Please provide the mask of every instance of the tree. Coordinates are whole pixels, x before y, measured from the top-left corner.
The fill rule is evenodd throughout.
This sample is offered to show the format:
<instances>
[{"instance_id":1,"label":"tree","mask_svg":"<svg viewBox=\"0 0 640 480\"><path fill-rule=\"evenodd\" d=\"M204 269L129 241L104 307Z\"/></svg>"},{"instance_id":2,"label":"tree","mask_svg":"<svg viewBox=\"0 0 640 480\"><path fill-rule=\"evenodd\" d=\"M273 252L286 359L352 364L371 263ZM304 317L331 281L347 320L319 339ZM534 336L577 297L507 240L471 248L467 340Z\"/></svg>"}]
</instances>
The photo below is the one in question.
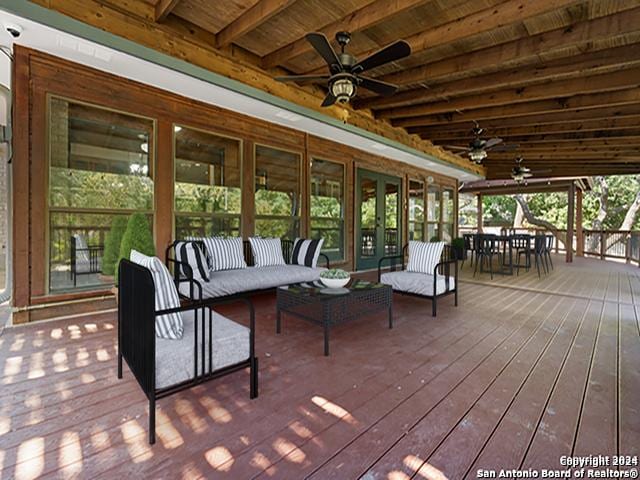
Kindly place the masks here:
<instances>
[{"instance_id":1,"label":"tree","mask_svg":"<svg viewBox=\"0 0 640 480\"><path fill-rule=\"evenodd\" d=\"M111 228L105 239L104 246L104 250L102 262L102 271L104 275L112 276L115 274L116 264L119 260L120 249L123 237L127 228L128 221L128 217L124 216L116 216L112 222Z\"/></svg>"},{"instance_id":2,"label":"tree","mask_svg":"<svg viewBox=\"0 0 640 480\"><path fill-rule=\"evenodd\" d=\"M118 277L118 267L120 260L124 258L129 259L131 251L134 250L149 256L155 256L155 248L152 233L146 216L141 213L134 213L129 219L126 230L122 239L118 261L118 265L116 265L116 281Z\"/></svg>"}]
</instances>

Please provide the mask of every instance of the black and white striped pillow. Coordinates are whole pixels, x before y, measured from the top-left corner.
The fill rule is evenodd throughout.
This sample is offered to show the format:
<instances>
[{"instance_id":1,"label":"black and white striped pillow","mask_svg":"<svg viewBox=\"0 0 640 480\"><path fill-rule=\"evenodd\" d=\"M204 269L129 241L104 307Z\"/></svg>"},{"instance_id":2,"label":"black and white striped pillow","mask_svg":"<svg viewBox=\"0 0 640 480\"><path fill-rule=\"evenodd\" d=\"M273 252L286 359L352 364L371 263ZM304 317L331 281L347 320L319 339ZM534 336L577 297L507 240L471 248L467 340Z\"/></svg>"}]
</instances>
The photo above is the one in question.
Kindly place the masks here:
<instances>
[{"instance_id":1,"label":"black and white striped pillow","mask_svg":"<svg viewBox=\"0 0 640 480\"><path fill-rule=\"evenodd\" d=\"M176 260L189 265L193 271L193 280L200 280L209 281L209 268L205 253L203 251L200 242L190 241L178 242L175 244ZM183 266L181 274L188 276L188 272L183 270L187 270Z\"/></svg>"},{"instance_id":2,"label":"black and white striped pillow","mask_svg":"<svg viewBox=\"0 0 640 480\"><path fill-rule=\"evenodd\" d=\"M296 265L302 265L313 268L316 268L318 259L320 254L324 239L315 239L311 240L307 239L296 238L293 246L291 264Z\"/></svg>"},{"instance_id":3,"label":"black and white striped pillow","mask_svg":"<svg viewBox=\"0 0 640 480\"><path fill-rule=\"evenodd\" d=\"M180 301L175 284L166 266L156 257L150 257L132 249L130 256L131 261L146 268L151 272L155 287L155 310L158 311L180 307ZM183 321L180 313L177 312L156 317L155 326L156 336L161 338L178 340L182 338L184 330Z\"/></svg>"},{"instance_id":4,"label":"black and white striped pillow","mask_svg":"<svg viewBox=\"0 0 640 480\"><path fill-rule=\"evenodd\" d=\"M196 238L188 237L188 240L195 240L203 242L207 251L209 267L213 271L240 269L247 267L243 252L243 240L239 237L212 237Z\"/></svg>"},{"instance_id":5,"label":"black and white striped pillow","mask_svg":"<svg viewBox=\"0 0 640 480\"><path fill-rule=\"evenodd\" d=\"M422 273L433 274L435 268L440 261L445 242L432 242L410 241L408 249L409 253L407 271Z\"/></svg>"},{"instance_id":6,"label":"black and white striped pillow","mask_svg":"<svg viewBox=\"0 0 640 480\"><path fill-rule=\"evenodd\" d=\"M282 251L282 246L280 238L268 238L250 237L249 239L253 254L255 267L262 267L286 264Z\"/></svg>"}]
</instances>

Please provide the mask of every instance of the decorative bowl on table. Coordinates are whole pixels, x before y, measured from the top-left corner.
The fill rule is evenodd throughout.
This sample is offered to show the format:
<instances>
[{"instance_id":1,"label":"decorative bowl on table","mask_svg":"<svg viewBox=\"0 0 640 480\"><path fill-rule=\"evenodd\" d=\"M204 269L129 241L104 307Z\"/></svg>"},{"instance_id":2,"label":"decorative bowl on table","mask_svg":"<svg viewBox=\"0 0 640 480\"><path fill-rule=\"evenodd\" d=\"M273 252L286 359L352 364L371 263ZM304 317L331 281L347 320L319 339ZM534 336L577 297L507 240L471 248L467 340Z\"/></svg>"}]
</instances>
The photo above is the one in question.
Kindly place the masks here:
<instances>
[{"instance_id":1,"label":"decorative bowl on table","mask_svg":"<svg viewBox=\"0 0 640 480\"><path fill-rule=\"evenodd\" d=\"M349 273L341 269L330 269L320 273L320 281L328 288L338 289L343 287L350 281L350 277Z\"/></svg>"}]
</instances>

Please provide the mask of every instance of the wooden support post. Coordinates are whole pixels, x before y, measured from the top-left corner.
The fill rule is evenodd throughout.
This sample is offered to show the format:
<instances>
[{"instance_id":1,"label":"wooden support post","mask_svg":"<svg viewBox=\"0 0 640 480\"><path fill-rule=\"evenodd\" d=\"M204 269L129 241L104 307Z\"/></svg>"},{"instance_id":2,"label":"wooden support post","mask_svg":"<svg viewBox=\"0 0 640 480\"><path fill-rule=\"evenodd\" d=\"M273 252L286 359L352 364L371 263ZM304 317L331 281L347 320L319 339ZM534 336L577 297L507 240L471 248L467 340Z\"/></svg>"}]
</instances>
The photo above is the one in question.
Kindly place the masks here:
<instances>
[{"instance_id":1,"label":"wooden support post","mask_svg":"<svg viewBox=\"0 0 640 480\"><path fill-rule=\"evenodd\" d=\"M484 232L483 231L483 211L482 198L482 194L478 194L477 197L477 231L480 233Z\"/></svg>"},{"instance_id":2,"label":"wooden support post","mask_svg":"<svg viewBox=\"0 0 640 480\"><path fill-rule=\"evenodd\" d=\"M583 192L581 188L576 189L576 207L575 205L576 213L576 256L580 257L584 257L584 243L583 220L582 202L583 200Z\"/></svg>"},{"instance_id":3,"label":"wooden support post","mask_svg":"<svg viewBox=\"0 0 640 480\"><path fill-rule=\"evenodd\" d=\"M568 189L568 205L567 228L567 232L565 244L566 256L566 262L570 264L573 260L573 247L574 225L575 203L575 185L572 181Z\"/></svg>"}]
</instances>

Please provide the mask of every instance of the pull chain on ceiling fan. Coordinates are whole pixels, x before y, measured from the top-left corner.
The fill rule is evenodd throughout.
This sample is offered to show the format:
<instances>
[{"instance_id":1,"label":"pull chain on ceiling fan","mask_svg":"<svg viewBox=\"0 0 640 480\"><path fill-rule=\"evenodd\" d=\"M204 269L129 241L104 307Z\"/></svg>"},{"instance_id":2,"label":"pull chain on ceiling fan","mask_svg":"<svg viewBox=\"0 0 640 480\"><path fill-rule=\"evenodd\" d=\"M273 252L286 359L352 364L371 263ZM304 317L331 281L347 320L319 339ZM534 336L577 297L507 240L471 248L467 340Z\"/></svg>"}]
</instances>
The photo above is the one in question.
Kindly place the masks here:
<instances>
[{"instance_id":1,"label":"pull chain on ceiling fan","mask_svg":"<svg viewBox=\"0 0 640 480\"><path fill-rule=\"evenodd\" d=\"M322 103L323 108L337 103L346 103L356 95L358 86L383 96L389 96L394 94L398 87L392 84L360 75L363 72L406 57L411 54L411 49L408 43L402 40L397 41L374 53L361 61L357 61L356 57L345 51L345 47L349 44L351 37L348 32L338 32L335 38L341 48L339 55L333 48L325 35L318 32L306 34L306 39L327 63L330 73L326 75L295 75L275 77L278 81L286 82L291 81L301 83L307 83L326 82L328 89L327 95Z\"/></svg>"}]
</instances>

